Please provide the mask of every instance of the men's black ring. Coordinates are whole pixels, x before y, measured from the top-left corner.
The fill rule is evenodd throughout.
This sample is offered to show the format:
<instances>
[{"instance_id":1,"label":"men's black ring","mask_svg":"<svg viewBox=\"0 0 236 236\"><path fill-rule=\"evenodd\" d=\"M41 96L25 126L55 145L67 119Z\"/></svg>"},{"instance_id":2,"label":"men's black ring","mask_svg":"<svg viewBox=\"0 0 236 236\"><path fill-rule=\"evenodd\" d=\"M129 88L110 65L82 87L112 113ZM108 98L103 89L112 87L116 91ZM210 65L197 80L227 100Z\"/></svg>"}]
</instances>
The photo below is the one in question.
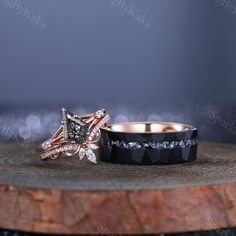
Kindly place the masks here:
<instances>
[{"instance_id":1,"label":"men's black ring","mask_svg":"<svg viewBox=\"0 0 236 236\"><path fill-rule=\"evenodd\" d=\"M197 129L189 125L176 123L158 122L129 122L125 123L114 124L103 129L101 129L101 140L99 160L113 163L128 164L147 165L162 164L171 164L189 162L195 160L197 157L197 140L198 134Z\"/></svg>"}]
</instances>

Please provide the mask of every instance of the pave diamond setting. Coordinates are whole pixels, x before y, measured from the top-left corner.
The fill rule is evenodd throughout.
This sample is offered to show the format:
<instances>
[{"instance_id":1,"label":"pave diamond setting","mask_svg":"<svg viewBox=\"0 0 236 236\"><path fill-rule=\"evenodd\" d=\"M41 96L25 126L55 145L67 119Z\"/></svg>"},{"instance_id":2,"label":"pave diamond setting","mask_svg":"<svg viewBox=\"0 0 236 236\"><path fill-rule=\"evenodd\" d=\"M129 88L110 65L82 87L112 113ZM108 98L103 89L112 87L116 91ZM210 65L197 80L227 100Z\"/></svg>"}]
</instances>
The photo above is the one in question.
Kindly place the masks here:
<instances>
[{"instance_id":1,"label":"pave diamond setting","mask_svg":"<svg viewBox=\"0 0 236 236\"><path fill-rule=\"evenodd\" d=\"M45 149L52 147L51 146L51 140L46 140L46 141L42 143L42 148Z\"/></svg>"}]
</instances>

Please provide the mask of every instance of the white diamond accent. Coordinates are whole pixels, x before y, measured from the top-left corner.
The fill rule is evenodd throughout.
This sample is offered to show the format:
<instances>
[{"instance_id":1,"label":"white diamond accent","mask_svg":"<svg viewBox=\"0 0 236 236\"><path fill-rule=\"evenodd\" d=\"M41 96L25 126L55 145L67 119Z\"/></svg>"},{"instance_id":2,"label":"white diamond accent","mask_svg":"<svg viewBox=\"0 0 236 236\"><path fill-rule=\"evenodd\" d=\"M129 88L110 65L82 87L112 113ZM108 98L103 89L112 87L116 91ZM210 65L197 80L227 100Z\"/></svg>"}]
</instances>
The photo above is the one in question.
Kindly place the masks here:
<instances>
[{"instance_id":1,"label":"white diamond accent","mask_svg":"<svg viewBox=\"0 0 236 236\"><path fill-rule=\"evenodd\" d=\"M96 159L96 155L95 154L91 149L87 149L86 151L86 155L88 160L95 164L97 163Z\"/></svg>"},{"instance_id":2,"label":"white diamond accent","mask_svg":"<svg viewBox=\"0 0 236 236\"><path fill-rule=\"evenodd\" d=\"M50 140L46 140L48 141L43 142L42 147L44 149L46 149L51 147L51 144Z\"/></svg>"},{"instance_id":3,"label":"white diamond accent","mask_svg":"<svg viewBox=\"0 0 236 236\"><path fill-rule=\"evenodd\" d=\"M103 110L99 110L94 114L99 118L103 118L101 117L105 116L106 112L105 109L101 109Z\"/></svg>"},{"instance_id":4,"label":"white diamond accent","mask_svg":"<svg viewBox=\"0 0 236 236\"><path fill-rule=\"evenodd\" d=\"M132 148L135 147L136 143L137 142L129 142L128 145L128 147Z\"/></svg>"},{"instance_id":5,"label":"white diamond accent","mask_svg":"<svg viewBox=\"0 0 236 236\"><path fill-rule=\"evenodd\" d=\"M98 149L100 148L95 144L88 144L88 148L93 150Z\"/></svg>"},{"instance_id":6,"label":"white diamond accent","mask_svg":"<svg viewBox=\"0 0 236 236\"><path fill-rule=\"evenodd\" d=\"M149 144L147 143L143 143L144 148L148 148L149 146Z\"/></svg>"},{"instance_id":7,"label":"white diamond accent","mask_svg":"<svg viewBox=\"0 0 236 236\"><path fill-rule=\"evenodd\" d=\"M81 161L83 159L85 155L85 153L86 153L84 148L80 148L79 155Z\"/></svg>"},{"instance_id":8,"label":"white diamond accent","mask_svg":"<svg viewBox=\"0 0 236 236\"><path fill-rule=\"evenodd\" d=\"M184 140L182 140L179 142L179 146L182 148L185 148L185 144Z\"/></svg>"}]
</instances>

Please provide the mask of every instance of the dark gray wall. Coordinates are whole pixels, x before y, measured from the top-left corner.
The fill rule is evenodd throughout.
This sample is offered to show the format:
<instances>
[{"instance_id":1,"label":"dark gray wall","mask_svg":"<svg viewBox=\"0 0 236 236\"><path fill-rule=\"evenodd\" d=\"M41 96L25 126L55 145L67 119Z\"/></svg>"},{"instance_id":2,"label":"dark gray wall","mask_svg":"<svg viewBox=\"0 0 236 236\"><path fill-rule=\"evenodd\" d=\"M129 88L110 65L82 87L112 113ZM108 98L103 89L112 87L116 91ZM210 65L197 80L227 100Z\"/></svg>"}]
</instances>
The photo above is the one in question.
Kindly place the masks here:
<instances>
[{"instance_id":1,"label":"dark gray wall","mask_svg":"<svg viewBox=\"0 0 236 236\"><path fill-rule=\"evenodd\" d=\"M91 102L116 101L134 103L156 101L161 99L168 100L172 98L185 99L236 99L234 88L236 84L235 76L235 49L236 15L232 12L227 12L225 6L217 6L217 0L133 0L51 0L47 1L35 0L0 0L0 75L1 81L0 96L1 102L26 102L87 101ZM145 14L147 21L150 21L150 28L135 20L130 9L132 5L136 16ZM33 15L40 16L41 24L34 23L32 19ZM24 11L20 11L19 2L22 7L31 9L30 16ZM129 7L129 11L124 12L123 2Z\"/></svg>"},{"instance_id":2,"label":"dark gray wall","mask_svg":"<svg viewBox=\"0 0 236 236\"><path fill-rule=\"evenodd\" d=\"M229 127L224 128L222 121L231 123L235 121L236 81L235 55L236 49L236 1L215 0L79 0L0 0L0 104L1 108L0 117L3 124L8 123L16 126L16 130L25 123L25 119L32 114L41 117L41 130L47 124L42 122L42 114L47 114L46 108L60 116L59 109L61 105L66 105L74 111L85 112L104 106L108 108L114 121L155 119L168 120L192 123L202 128L203 137L207 139L216 139L222 141L234 141L236 133L229 131ZM214 111L218 114L221 121L214 122ZM219 131L215 138L210 134L216 127ZM42 137L42 131L34 137ZM35 131L30 132L35 135Z\"/></svg>"}]
</instances>

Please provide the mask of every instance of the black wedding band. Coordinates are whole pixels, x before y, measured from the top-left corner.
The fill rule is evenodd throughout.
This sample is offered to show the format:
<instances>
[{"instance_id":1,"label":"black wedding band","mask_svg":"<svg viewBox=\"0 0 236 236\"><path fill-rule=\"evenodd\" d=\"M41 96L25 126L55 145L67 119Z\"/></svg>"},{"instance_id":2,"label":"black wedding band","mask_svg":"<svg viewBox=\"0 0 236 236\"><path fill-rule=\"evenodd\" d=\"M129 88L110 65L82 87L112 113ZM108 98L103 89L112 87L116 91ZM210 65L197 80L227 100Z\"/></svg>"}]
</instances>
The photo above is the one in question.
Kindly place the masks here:
<instances>
[{"instance_id":1,"label":"black wedding band","mask_svg":"<svg viewBox=\"0 0 236 236\"><path fill-rule=\"evenodd\" d=\"M176 123L158 122L129 122L123 123L115 124L101 130L101 142L99 160L113 163L146 165L163 164L171 164L189 162L195 160L197 157L197 138L198 134L197 129L189 125Z\"/></svg>"}]
</instances>

